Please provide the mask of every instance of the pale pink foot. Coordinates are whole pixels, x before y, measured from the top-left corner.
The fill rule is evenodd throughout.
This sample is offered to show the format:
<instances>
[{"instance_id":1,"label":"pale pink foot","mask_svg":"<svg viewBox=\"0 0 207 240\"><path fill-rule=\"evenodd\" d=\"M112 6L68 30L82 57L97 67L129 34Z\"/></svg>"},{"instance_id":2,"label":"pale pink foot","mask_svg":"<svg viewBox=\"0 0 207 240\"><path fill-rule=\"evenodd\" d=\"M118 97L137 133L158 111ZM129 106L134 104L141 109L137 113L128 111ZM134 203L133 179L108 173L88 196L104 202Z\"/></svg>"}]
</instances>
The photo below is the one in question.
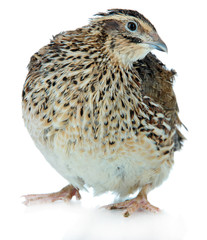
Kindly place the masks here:
<instances>
[{"instance_id":1,"label":"pale pink foot","mask_svg":"<svg viewBox=\"0 0 207 240\"><path fill-rule=\"evenodd\" d=\"M54 202L60 200L67 202L71 200L74 195L78 201L79 199L80 201L81 197L78 189L75 188L71 185L69 185L65 187L58 192L47 194L36 194L24 195L25 201L23 202L25 205L29 205L39 203L49 203Z\"/></svg>"},{"instance_id":2,"label":"pale pink foot","mask_svg":"<svg viewBox=\"0 0 207 240\"><path fill-rule=\"evenodd\" d=\"M136 198L129 200L127 200L123 202L112 204L105 206L105 208L110 210L117 209L125 209L124 214L123 212L124 217L128 217L129 216L136 211L141 210L145 210L156 213L159 212L159 208L155 207L156 206L151 205L145 197L141 196L138 195Z\"/></svg>"}]
</instances>

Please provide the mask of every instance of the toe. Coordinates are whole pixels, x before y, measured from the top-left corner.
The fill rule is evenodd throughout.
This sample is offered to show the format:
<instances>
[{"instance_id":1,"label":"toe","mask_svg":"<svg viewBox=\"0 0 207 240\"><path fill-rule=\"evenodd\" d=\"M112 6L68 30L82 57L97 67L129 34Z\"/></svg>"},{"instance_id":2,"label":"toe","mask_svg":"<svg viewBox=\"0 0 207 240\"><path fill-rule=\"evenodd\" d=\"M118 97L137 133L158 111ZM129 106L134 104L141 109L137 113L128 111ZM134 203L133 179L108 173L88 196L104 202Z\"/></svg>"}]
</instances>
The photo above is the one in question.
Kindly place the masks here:
<instances>
[{"instance_id":1,"label":"toe","mask_svg":"<svg viewBox=\"0 0 207 240\"><path fill-rule=\"evenodd\" d=\"M157 213L161 210L159 208L154 206L149 203L142 206L143 209L151 212Z\"/></svg>"},{"instance_id":2,"label":"toe","mask_svg":"<svg viewBox=\"0 0 207 240\"><path fill-rule=\"evenodd\" d=\"M142 209L143 210L144 210L155 213L159 212L159 208L156 207L150 204L147 200L148 199L138 197L138 198L133 199L118 203L112 204L103 207L110 210L117 209L125 209L124 214L123 212L124 217L128 217L135 212Z\"/></svg>"}]
</instances>

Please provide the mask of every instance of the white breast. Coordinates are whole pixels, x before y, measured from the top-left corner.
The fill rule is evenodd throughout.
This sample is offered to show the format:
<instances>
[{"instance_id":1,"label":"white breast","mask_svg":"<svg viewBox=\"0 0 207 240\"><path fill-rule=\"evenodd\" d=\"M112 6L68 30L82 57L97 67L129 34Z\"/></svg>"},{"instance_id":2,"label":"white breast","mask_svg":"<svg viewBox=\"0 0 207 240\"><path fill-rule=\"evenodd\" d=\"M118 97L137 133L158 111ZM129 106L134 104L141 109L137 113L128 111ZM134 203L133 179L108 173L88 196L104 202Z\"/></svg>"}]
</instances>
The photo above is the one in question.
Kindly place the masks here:
<instances>
[{"instance_id":1,"label":"white breast","mask_svg":"<svg viewBox=\"0 0 207 240\"><path fill-rule=\"evenodd\" d=\"M58 172L72 184L80 189L87 187L93 187L95 194L100 194L110 190L117 193L121 196L125 196L135 191L145 185L149 183L153 184L154 187L162 183L162 181L166 179L169 173L171 166L168 161L169 157L158 152L152 142L144 135L140 134L140 138L136 142L134 139L123 142L116 143L116 145L112 147L102 146L98 143L87 141L78 142L74 146L70 145L64 147L63 146L57 137L58 142L54 140L54 148L50 149L41 145L36 144L47 160Z\"/></svg>"}]
</instances>

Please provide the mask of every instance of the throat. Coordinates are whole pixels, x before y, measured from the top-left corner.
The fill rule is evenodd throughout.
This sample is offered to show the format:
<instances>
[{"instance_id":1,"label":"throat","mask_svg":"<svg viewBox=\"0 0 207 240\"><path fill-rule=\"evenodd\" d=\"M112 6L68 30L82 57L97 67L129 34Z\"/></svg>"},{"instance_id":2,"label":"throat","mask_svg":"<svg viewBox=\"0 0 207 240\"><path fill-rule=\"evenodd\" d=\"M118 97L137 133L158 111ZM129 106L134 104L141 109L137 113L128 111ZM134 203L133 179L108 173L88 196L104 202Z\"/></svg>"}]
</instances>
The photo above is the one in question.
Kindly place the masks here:
<instances>
[{"instance_id":1,"label":"throat","mask_svg":"<svg viewBox=\"0 0 207 240\"><path fill-rule=\"evenodd\" d=\"M112 65L116 66L120 66L124 69L128 69L126 68L132 69L133 63L134 63L138 60L144 59L143 58L149 53L150 49L144 48L141 42L141 39L127 36L123 36L123 37L118 39L108 38L102 50L105 56L107 56L107 61ZM129 44L126 44L126 38L129 42Z\"/></svg>"}]
</instances>

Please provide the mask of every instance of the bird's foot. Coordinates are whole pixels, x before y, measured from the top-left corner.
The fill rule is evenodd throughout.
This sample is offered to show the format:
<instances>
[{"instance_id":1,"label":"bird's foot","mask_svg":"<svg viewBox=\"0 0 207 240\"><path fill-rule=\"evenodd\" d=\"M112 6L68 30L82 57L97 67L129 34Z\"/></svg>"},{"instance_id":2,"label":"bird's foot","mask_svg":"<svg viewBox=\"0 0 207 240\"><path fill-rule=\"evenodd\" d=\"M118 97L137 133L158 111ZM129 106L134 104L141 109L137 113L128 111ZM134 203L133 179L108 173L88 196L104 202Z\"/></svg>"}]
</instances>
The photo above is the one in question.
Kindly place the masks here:
<instances>
[{"instance_id":1,"label":"bird's foot","mask_svg":"<svg viewBox=\"0 0 207 240\"><path fill-rule=\"evenodd\" d=\"M138 195L136 198L129 200L127 200L123 202L112 204L105 206L105 208L110 210L119 209L125 209L124 214L123 212L124 217L128 217L129 216L133 213L138 210L143 210L141 209L148 211L156 213L159 212L159 208L155 207L156 206L151 205L145 197L141 196Z\"/></svg>"},{"instance_id":2,"label":"bird's foot","mask_svg":"<svg viewBox=\"0 0 207 240\"><path fill-rule=\"evenodd\" d=\"M39 203L49 203L54 202L60 200L67 202L71 200L74 195L78 201L79 200L81 199L81 196L78 189L77 189L71 185L69 185L65 187L58 192L51 193L47 194L36 194L24 195L25 201L23 202L25 205L29 205Z\"/></svg>"}]
</instances>

